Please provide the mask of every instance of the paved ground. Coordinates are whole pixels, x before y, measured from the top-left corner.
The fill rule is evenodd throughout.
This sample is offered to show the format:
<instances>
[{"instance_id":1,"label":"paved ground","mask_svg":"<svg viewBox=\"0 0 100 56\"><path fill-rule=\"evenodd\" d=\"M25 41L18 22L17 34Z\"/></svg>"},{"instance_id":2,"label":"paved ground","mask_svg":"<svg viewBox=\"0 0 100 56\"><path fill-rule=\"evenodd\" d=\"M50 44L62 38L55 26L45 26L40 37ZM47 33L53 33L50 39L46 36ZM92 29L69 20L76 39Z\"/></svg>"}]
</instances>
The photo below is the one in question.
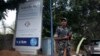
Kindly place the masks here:
<instances>
[{"instance_id":1,"label":"paved ground","mask_svg":"<svg viewBox=\"0 0 100 56\"><path fill-rule=\"evenodd\" d=\"M0 56L34 56L32 55L23 55L21 54L17 51L6 50L2 50L1 52L0 50ZM48 56L46 55L33 55L36 56ZM75 52L71 52L73 56L74 53ZM55 56L56 56L56 55L55 54Z\"/></svg>"},{"instance_id":2,"label":"paved ground","mask_svg":"<svg viewBox=\"0 0 100 56\"><path fill-rule=\"evenodd\" d=\"M23 55L16 51L7 50L4 50L0 51L0 56L48 56L46 55Z\"/></svg>"},{"instance_id":3,"label":"paved ground","mask_svg":"<svg viewBox=\"0 0 100 56\"><path fill-rule=\"evenodd\" d=\"M45 55L21 55L24 56L47 56Z\"/></svg>"}]
</instances>

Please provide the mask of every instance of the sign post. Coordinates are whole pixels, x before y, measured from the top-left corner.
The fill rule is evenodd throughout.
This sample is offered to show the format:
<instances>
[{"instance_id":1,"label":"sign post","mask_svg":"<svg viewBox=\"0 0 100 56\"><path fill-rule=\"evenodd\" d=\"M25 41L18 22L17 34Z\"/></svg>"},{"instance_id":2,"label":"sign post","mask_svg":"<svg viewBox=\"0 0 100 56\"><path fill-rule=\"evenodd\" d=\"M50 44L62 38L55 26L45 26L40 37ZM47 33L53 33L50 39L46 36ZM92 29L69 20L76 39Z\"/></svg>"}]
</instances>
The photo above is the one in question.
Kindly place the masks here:
<instances>
[{"instance_id":1,"label":"sign post","mask_svg":"<svg viewBox=\"0 0 100 56\"><path fill-rule=\"evenodd\" d=\"M53 2L53 0L50 0L50 14L51 26L51 56L54 56L54 45L53 32L53 16L52 12L54 12L52 10L53 6L52 8Z\"/></svg>"},{"instance_id":2,"label":"sign post","mask_svg":"<svg viewBox=\"0 0 100 56\"><path fill-rule=\"evenodd\" d=\"M16 22L16 29L15 36L13 44L13 46L16 50L21 52L23 54L35 54L33 53L35 49L35 51L39 49L40 49L41 45L41 40L42 26L42 12L43 4L43 0L30 0L26 2L19 5L19 6Z\"/></svg>"}]
</instances>

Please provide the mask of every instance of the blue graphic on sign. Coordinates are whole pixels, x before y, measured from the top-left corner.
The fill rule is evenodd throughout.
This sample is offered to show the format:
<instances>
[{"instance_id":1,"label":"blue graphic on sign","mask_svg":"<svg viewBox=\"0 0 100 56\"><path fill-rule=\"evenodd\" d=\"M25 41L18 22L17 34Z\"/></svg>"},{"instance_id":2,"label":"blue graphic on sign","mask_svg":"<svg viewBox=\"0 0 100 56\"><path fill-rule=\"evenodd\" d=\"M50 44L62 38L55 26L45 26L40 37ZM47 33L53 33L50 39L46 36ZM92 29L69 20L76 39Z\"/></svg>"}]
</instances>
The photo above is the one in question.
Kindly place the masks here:
<instances>
[{"instance_id":1,"label":"blue graphic on sign","mask_svg":"<svg viewBox=\"0 0 100 56\"><path fill-rule=\"evenodd\" d=\"M35 38L28 38L24 37L26 38L16 38L15 45L18 46L38 46L38 38L33 37Z\"/></svg>"},{"instance_id":2,"label":"blue graphic on sign","mask_svg":"<svg viewBox=\"0 0 100 56\"><path fill-rule=\"evenodd\" d=\"M36 38L33 38L30 40L30 44L33 46L37 45L38 42Z\"/></svg>"}]
</instances>

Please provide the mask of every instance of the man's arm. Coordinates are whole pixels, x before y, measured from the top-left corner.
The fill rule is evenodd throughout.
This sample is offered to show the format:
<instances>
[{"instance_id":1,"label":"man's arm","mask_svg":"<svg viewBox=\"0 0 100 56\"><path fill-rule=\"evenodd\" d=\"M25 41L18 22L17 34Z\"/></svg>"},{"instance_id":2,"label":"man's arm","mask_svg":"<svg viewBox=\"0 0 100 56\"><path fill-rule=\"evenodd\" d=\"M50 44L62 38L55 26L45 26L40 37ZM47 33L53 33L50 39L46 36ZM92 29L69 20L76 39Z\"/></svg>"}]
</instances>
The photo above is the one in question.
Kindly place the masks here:
<instances>
[{"instance_id":1,"label":"man's arm","mask_svg":"<svg viewBox=\"0 0 100 56\"><path fill-rule=\"evenodd\" d=\"M72 34L71 32L69 33L64 37L68 39L66 40L71 40Z\"/></svg>"},{"instance_id":2,"label":"man's arm","mask_svg":"<svg viewBox=\"0 0 100 56\"><path fill-rule=\"evenodd\" d=\"M59 40L62 39L58 37L58 34L54 34L54 40Z\"/></svg>"},{"instance_id":3,"label":"man's arm","mask_svg":"<svg viewBox=\"0 0 100 56\"><path fill-rule=\"evenodd\" d=\"M58 41L59 40L68 40L68 38L64 37L66 38L59 38L57 34L54 35L54 40Z\"/></svg>"},{"instance_id":4,"label":"man's arm","mask_svg":"<svg viewBox=\"0 0 100 56\"><path fill-rule=\"evenodd\" d=\"M72 36L72 32L70 32L68 36L69 36L69 40L71 40Z\"/></svg>"},{"instance_id":5,"label":"man's arm","mask_svg":"<svg viewBox=\"0 0 100 56\"><path fill-rule=\"evenodd\" d=\"M54 34L54 40L58 40L59 38L58 39L58 34Z\"/></svg>"}]
</instances>

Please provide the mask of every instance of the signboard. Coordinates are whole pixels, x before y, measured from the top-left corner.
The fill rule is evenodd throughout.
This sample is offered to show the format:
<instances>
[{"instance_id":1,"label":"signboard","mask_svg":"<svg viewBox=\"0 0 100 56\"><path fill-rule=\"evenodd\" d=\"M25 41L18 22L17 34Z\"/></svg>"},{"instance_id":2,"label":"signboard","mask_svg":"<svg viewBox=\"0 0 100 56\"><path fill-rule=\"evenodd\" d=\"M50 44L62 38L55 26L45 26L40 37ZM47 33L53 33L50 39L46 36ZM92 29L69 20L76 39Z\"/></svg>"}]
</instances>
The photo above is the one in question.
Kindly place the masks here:
<instances>
[{"instance_id":1,"label":"signboard","mask_svg":"<svg viewBox=\"0 0 100 56\"><path fill-rule=\"evenodd\" d=\"M26 2L19 5L19 8L16 21L16 32L13 45L15 49L24 50L22 51L26 50L29 51L35 49L39 49L41 46L41 40L42 26L42 14L43 0L30 0Z\"/></svg>"}]
</instances>

